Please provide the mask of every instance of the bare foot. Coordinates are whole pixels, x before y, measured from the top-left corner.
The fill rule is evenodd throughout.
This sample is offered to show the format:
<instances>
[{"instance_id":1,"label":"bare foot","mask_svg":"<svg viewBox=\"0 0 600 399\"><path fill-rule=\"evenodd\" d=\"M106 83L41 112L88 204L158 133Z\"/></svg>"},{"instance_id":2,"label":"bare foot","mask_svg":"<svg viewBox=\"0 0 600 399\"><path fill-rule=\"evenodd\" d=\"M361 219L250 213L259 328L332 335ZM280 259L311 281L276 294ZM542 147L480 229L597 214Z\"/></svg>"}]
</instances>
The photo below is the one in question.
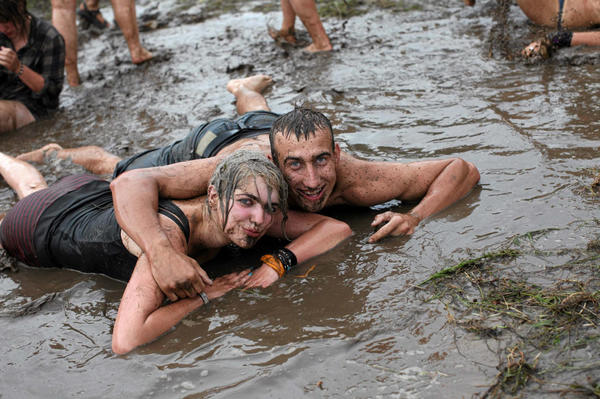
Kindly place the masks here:
<instances>
[{"instance_id":1,"label":"bare foot","mask_svg":"<svg viewBox=\"0 0 600 399\"><path fill-rule=\"evenodd\" d=\"M286 42L290 44L296 44L295 30L294 27L288 28L287 29L283 28L278 30L268 25L268 32L272 39L279 43Z\"/></svg>"},{"instance_id":2,"label":"bare foot","mask_svg":"<svg viewBox=\"0 0 600 399\"><path fill-rule=\"evenodd\" d=\"M144 48L142 46L139 50L131 51L131 55L132 63L135 64L141 64L153 58L153 54Z\"/></svg>"},{"instance_id":3,"label":"bare foot","mask_svg":"<svg viewBox=\"0 0 600 399\"><path fill-rule=\"evenodd\" d=\"M332 47L330 43L321 47L319 47L314 43L313 43L308 46L302 50L310 53L327 52L332 51Z\"/></svg>"},{"instance_id":4,"label":"bare foot","mask_svg":"<svg viewBox=\"0 0 600 399\"><path fill-rule=\"evenodd\" d=\"M226 87L228 91L235 95L242 87L255 92L260 93L267 87L273 83L271 76L259 74L247 78L239 79L233 79L229 81Z\"/></svg>"},{"instance_id":5,"label":"bare foot","mask_svg":"<svg viewBox=\"0 0 600 399\"><path fill-rule=\"evenodd\" d=\"M53 153L64 149L61 146L55 143L50 143L36 150L22 154L15 158L23 161L41 163L47 158L50 153Z\"/></svg>"}]
</instances>

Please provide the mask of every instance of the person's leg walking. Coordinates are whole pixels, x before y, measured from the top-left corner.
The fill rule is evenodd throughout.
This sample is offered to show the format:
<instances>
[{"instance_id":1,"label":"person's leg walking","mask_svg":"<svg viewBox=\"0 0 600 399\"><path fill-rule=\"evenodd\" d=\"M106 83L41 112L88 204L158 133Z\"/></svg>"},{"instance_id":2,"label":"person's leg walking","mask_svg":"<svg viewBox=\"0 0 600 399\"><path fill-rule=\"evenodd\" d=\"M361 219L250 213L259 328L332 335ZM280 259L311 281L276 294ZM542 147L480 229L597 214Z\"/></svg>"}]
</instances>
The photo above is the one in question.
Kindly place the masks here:
<instances>
[{"instance_id":1,"label":"person's leg walking","mask_svg":"<svg viewBox=\"0 0 600 399\"><path fill-rule=\"evenodd\" d=\"M305 50L311 52L328 51L332 50L331 44L317 11L315 0L289 0L294 12L301 20L305 26L313 41L313 43L305 48Z\"/></svg>"},{"instance_id":2,"label":"person's leg walking","mask_svg":"<svg viewBox=\"0 0 600 399\"><path fill-rule=\"evenodd\" d=\"M77 40L76 13L76 0L51 0L52 8L52 22L54 26L64 38L65 44L65 69L67 77L67 81L70 86L78 86L80 83L80 78L78 70L77 61L78 57L77 52L78 41Z\"/></svg>"},{"instance_id":3,"label":"person's leg walking","mask_svg":"<svg viewBox=\"0 0 600 399\"><path fill-rule=\"evenodd\" d=\"M135 0L111 0L112 5L114 12L115 19L125 38L129 49L132 61L135 64L139 64L151 59L153 55L143 47L140 41L139 32L136 16L135 4Z\"/></svg>"}]
</instances>

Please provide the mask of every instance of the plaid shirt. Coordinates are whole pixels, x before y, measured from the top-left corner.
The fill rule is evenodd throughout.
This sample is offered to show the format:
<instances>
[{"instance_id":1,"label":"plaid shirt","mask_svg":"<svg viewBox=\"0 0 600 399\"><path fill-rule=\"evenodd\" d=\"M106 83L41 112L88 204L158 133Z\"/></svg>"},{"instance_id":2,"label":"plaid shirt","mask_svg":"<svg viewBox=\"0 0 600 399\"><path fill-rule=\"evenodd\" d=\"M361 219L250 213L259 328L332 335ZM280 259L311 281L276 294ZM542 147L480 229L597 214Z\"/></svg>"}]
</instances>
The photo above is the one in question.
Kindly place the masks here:
<instances>
[{"instance_id":1,"label":"plaid shirt","mask_svg":"<svg viewBox=\"0 0 600 399\"><path fill-rule=\"evenodd\" d=\"M36 119L46 116L50 110L58 109L59 101L59 95L62 90L64 78L65 47L63 38L51 24L32 15L31 20L29 38L25 46L16 53L22 63L41 75L44 79L44 87L39 93L35 93L10 71L0 65L0 99L19 101L27 107ZM8 47L14 50L12 43L5 35L0 33L0 46Z\"/></svg>"}]
</instances>

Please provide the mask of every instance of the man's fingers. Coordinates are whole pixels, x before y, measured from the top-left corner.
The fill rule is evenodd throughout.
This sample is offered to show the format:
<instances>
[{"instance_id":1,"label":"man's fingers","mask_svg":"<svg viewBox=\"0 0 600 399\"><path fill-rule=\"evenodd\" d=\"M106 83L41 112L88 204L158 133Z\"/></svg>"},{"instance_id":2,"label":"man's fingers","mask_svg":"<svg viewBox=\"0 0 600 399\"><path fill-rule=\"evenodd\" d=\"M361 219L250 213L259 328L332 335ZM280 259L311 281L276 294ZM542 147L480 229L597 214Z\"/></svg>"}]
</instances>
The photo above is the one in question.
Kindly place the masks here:
<instances>
[{"instance_id":1,"label":"man's fingers","mask_svg":"<svg viewBox=\"0 0 600 399\"><path fill-rule=\"evenodd\" d=\"M386 212L381 214L376 215L372 223L371 222L371 226L376 226L382 223L382 222L386 222L390 220L391 216L391 214L390 212Z\"/></svg>"},{"instance_id":2,"label":"man's fingers","mask_svg":"<svg viewBox=\"0 0 600 399\"><path fill-rule=\"evenodd\" d=\"M192 281L193 291L194 289L195 294L198 294L204 291L204 287L205 287L202 281L200 280L194 280L196 281Z\"/></svg>"},{"instance_id":3,"label":"man's fingers","mask_svg":"<svg viewBox=\"0 0 600 399\"><path fill-rule=\"evenodd\" d=\"M394 227L391 223L388 222L375 233L370 237L369 242L373 243L388 235L393 231Z\"/></svg>"},{"instance_id":4,"label":"man's fingers","mask_svg":"<svg viewBox=\"0 0 600 399\"><path fill-rule=\"evenodd\" d=\"M168 291L170 292L166 293L165 294L170 301L173 302L178 300L179 299L177 295L173 292L175 291Z\"/></svg>"},{"instance_id":5,"label":"man's fingers","mask_svg":"<svg viewBox=\"0 0 600 399\"><path fill-rule=\"evenodd\" d=\"M213 283L213 281L209 278L207 274L202 268L198 267L198 272L200 275L202 280L205 284L212 285Z\"/></svg>"}]
</instances>

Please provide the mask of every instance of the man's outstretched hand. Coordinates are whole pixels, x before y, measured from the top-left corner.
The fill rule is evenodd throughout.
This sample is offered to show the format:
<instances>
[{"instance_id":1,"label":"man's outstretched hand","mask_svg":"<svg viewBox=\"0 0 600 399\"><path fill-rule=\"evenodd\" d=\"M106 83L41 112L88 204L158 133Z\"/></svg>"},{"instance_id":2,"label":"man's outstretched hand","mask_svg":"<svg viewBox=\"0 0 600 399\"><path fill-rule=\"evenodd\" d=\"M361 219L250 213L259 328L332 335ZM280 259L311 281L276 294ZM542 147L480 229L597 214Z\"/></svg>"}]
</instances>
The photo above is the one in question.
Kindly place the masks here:
<instances>
[{"instance_id":1,"label":"man's outstretched hand","mask_svg":"<svg viewBox=\"0 0 600 399\"><path fill-rule=\"evenodd\" d=\"M369 242L372 243L376 242L385 237L390 236L408 235L413 234L416 227L420 221L419 217L412 214L403 214L389 211L376 215L371 225L376 226L383 224L383 226L369 238Z\"/></svg>"}]
</instances>

